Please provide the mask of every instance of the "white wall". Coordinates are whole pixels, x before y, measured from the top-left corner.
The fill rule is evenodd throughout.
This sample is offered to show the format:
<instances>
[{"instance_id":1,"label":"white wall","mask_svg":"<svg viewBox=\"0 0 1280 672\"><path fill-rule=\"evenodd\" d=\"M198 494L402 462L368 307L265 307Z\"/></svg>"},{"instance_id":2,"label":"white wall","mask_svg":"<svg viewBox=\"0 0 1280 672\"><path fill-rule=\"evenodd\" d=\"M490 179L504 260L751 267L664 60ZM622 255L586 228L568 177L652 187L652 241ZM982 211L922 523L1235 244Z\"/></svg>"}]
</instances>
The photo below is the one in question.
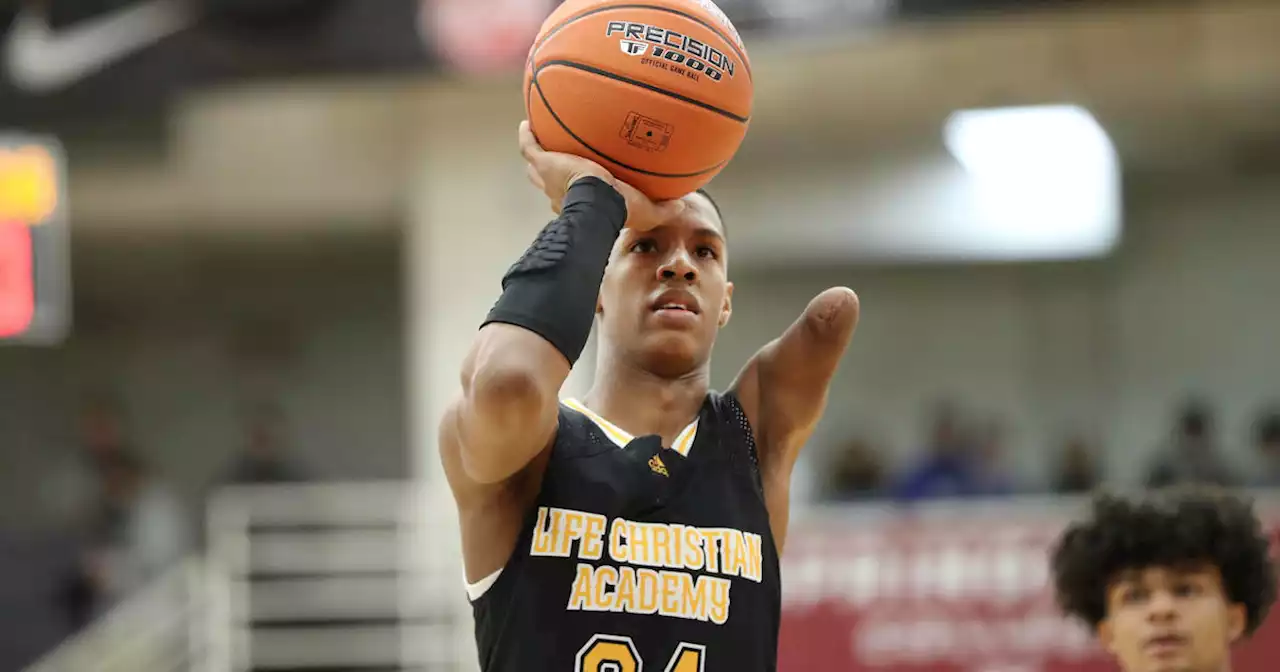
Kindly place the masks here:
<instances>
[{"instance_id":1,"label":"white wall","mask_svg":"<svg viewBox=\"0 0 1280 672\"><path fill-rule=\"evenodd\" d=\"M0 348L0 528L24 527L41 521L37 496L43 474L71 453L77 443L76 408L83 392L112 385L125 396L139 452L183 494L194 514L201 493L243 443L240 411L246 403L262 398L278 401L287 412L294 455L320 478L399 478L407 476L399 261L394 239L367 234L274 241L263 238L224 242L171 235L83 240L76 248L77 333L65 347L54 349ZM232 341L256 324L283 325L287 330L280 357L249 360L233 353Z\"/></svg>"},{"instance_id":2,"label":"white wall","mask_svg":"<svg viewBox=\"0 0 1280 672\"><path fill-rule=\"evenodd\" d=\"M1231 188L1185 185L1134 192L1126 239L1117 255L1107 261L1045 266L933 267L732 273L737 283L734 319L721 339L715 361L715 383L726 385L744 359L798 315L810 297L828 286L845 284L860 292L863 320L846 364L834 384L830 407L810 449L814 453L855 435L882 442L900 461L922 442L926 405L944 393L959 395L976 410L1001 413L1011 424L1010 446L1018 472L1026 479L1043 479L1065 431L1091 431L1103 442L1112 480L1140 479L1147 459L1169 425L1175 405L1189 393L1201 393L1220 405L1223 434L1241 470L1249 464L1249 422L1260 403L1280 397L1280 309L1269 293L1280 289L1280 226L1280 181Z\"/></svg>"}]
</instances>

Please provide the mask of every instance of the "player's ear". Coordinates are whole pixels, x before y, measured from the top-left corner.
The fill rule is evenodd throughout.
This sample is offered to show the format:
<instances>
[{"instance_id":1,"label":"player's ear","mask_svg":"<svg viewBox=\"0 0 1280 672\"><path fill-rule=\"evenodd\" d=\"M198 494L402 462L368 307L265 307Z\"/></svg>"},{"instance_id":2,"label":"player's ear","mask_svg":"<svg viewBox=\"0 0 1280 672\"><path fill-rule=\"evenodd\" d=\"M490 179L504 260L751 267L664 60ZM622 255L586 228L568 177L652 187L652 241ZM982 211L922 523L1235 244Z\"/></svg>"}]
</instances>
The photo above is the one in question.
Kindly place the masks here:
<instances>
[{"instance_id":1,"label":"player's ear","mask_svg":"<svg viewBox=\"0 0 1280 672\"><path fill-rule=\"evenodd\" d=\"M618 254L621 237L619 235L619 241L615 242L615 246L612 250L609 259L606 264L604 276L603 275L600 289L597 293L597 299L595 309L595 314L600 315L604 313L603 303L603 297L605 293L605 288L608 284L610 278L609 274L614 260Z\"/></svg>"},{"instance_id":2,"label":"player's ear","mask_svg":"<svg viewBox=\"0 0 1280 672\"><path fill-rule=\"evenodd\" d=\"M1230 641L1234 643L1239 640L1244 636L1247 625L1247 613L1245 605L1237 603L1228 604L1227 617L1227 625Z\"/></svg>"},{"instance_id":3,"label":"player's ear","mask_svg":"<svg viewBox=\"0 0 1280 672\"><path fill-rule=\"evenodd\" d=\"M1096 633L1099 644L1108 652L1113 655L1117 654L1114 648L1114 630L1111 623L1107 618L1097 624Z\"/></svg>"},{"instance_id":4,"label":"player's ear","mask_svg":"<svg viewBox=\"0 0 1280 672\"><path fill-rule=\"evenodd\" d=\"M726 282L726 291L722 306L718 322L718 326L721 328L725 327L729 322L732 314L732 297L734 286L733 282Z\"/></svg>"}]
</instances>

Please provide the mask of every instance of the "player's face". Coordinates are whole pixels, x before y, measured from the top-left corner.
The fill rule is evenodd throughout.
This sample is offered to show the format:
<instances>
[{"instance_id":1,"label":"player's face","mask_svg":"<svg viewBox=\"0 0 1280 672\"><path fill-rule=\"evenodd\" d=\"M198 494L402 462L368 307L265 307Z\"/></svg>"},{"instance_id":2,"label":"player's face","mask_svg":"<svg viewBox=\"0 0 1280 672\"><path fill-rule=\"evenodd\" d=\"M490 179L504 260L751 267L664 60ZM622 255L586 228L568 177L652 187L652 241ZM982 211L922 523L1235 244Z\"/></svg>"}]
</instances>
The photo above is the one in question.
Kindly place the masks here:
<instances>
[{"instance_id":1,"label":"player's face","mask_svg":"<svg viewBox=\"0 0 1280 672\"><path fill-rule=\"evenodd\" d=\"M650 372L665 377L677 377L694 371L708 360L718 330L728 322L731 310L732 283L727 282L726 245L722 225L712 204L699 194L686 196L687 208L679 218L647 232L624 230L615 246L601 288L598 309L602 337Z\"/></svg>"},{"instance_id":2,"label":"player's face","mask_svg":"<svg viewBox=\"0 0 1280 672\"><path fill-rule=\"evenodd\" d=\"M1100 640L1116 658L1125 672L1220 672L1228 661L1232 643L1242 635L1246 623L1243 605L1231 604L1227 598L1217 568L1199 566L1188 568L1155 567L1123 573L1107 588L1108 617L1099 627Z\"/></svg>"}]
</instances>

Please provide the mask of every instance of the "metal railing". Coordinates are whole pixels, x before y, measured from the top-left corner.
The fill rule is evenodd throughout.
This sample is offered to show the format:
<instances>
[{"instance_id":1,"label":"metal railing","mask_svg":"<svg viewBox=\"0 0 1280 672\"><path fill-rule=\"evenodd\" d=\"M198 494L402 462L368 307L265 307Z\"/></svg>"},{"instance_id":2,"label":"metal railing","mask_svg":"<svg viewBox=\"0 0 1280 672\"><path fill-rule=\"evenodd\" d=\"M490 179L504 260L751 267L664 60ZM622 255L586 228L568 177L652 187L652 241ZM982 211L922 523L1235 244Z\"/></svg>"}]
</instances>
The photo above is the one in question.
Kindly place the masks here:
<instances>
[{"instance_id":1,"label":"metal railing","mask_svg":"<svg viewBox=\"0 0 1280 672\"><path fill-rule=\"evenodd\" d=\"M454 519L451 508L433 517L430 499L421 486L398 482L231 487L220 492L209 502L206 570L210 626L204 672L238 672L372 667L423 672L454 672L474 667L470 614L463 598L456 532L446 528Z\"/></svg>"},{"instance_id":2,"label":"metal railing","mask_svg":"<svg viewBox=\"0 0 1280 672\"><path fill-rule=\"evenodd\" d=\"M421 672L457 672L476 669L469 609L465 603L452 503L436 501L420 486L398 482L240 486L221 489L207 502L207 552L182 563L32 666L26 672L252 672L374 668Z\"/></svg>"},{"instance_id":3,"label":"metal railing","mask_svg":"<svg viewBox=\"0 0 1280 672\"><path fill-rule=\"evenodd\" d=\"M27 668L27 672L175 672L192 669L192 662L202 659L204 644L203 630L206 589L204 566L199 558L190 558L162 575L151 584L128 599L87 628Z\"/></svg>"}]
</instances>

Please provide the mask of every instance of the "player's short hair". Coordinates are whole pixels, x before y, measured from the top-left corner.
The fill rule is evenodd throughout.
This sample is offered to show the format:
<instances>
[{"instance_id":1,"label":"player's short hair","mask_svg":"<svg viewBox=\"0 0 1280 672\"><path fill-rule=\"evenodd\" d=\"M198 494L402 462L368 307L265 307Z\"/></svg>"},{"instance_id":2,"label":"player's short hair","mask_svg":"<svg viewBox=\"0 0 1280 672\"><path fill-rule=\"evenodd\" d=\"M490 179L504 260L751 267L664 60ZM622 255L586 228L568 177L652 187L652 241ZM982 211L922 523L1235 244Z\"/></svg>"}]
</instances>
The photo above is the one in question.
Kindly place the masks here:
<instances>
[{"instance_id":1,"label":"player's short hair","mask_svg":"<svg viewBox=\"0 0 1280 672\"><path fill-rule=\"evenodd\" d=\"M712 206L716 213L720 221L722 232L727 238L727 225L721 209L713 197L703 188L698 188L695 193L702 195Z\"/></svg>"},{"instance_id":2,"label":"player's short hair","mask_svg":"<svg viewBox=\"0 0 1280 672\"><path fill-rule=\"evenodd\" d=\"M1136 499L1104 494L1094 497L1091 518L1068 526L1051 554L1051 566L1057 602L1064 612L1095 627L1107 617L1107 588L1121 572L1152 567L1181 567L1205 564L1219 569L1228 601L1245 606L1247 618L1246 633L1251 634L1259 626L1277 597L1277 577L1269 552L1269 540L1255 514L1250 500L1224 492L1205 489L1176 488L1149 493Z\"/></svg>"}]
</instances>

